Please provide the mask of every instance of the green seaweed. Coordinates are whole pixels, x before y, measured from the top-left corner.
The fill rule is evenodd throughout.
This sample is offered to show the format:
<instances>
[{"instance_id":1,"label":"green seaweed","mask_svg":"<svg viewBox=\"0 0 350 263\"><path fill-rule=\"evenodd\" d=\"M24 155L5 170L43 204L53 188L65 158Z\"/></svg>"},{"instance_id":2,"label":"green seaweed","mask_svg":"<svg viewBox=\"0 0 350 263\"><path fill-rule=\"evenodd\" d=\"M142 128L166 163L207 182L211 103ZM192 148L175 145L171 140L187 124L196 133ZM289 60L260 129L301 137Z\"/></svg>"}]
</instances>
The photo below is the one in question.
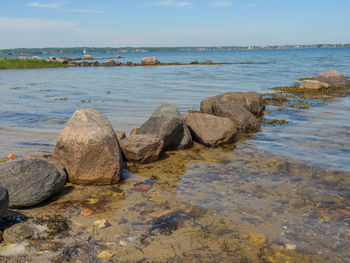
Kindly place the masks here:
<instances>
[{"instance_id":1,"label":"green seaweed","mask_svg":"<svg viewBox=\"0 0 350 263\"><path fill-rule=\"evenodd\" d=\"M58 62L52 61L41 60L27 59L26 60L18 59L1 58L0 61L0 69L24 69L45 68L49 68L66 67L66 65Z\"/></svg>"}]
</instances>

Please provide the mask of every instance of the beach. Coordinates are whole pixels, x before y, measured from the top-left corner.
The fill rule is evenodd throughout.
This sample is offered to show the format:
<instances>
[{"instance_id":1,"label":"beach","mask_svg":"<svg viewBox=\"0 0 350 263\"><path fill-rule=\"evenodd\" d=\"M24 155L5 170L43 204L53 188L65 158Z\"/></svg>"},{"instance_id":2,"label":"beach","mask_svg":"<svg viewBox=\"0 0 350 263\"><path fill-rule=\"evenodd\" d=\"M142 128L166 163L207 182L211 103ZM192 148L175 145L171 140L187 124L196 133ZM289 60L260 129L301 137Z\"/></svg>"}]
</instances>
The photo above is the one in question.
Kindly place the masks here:
<instances>
[{"instance_id":1,"label":"beach","mask_svg":"<svg viewBox=\"0 0 350 263\"><path fill-rule=\"evenodd\" d=\"M340 96L302 99L283 104L268 103L264 112L265 121L258 132L248 134L236 143L210 148L195 143L193 148L168 152L159 161L149 164L130 164L123 170L122 183L111 186L83 186L67 184L62 192L43 204L33 208L13 211L15 217L26 217L31 224L38 226L35 238L15 252L5 246L0 246L0 255L11 263L18 255L31 262L68 262L75 259L84 262L191 262L261 262L344 262L349 258L348 248L350 231L349 225L350 145L350 97L346 92ZM93 67L16 70L0 70L0 158L12 153L20 157L30 154L51 154L64 125L76 110L85 107L98 109L107 117L114 129L130 133L133 128L140 127L162 103L173 103L183 115L189 110L197 111L203 99L226 92L258 92L265 95L278 92L274 87L292 86L300 82L299 78L310 78L326 70L335 69L350 77L350 48L338 49L314 49L262 50L124 53L121 61L139 63L144 56L156 56L162 63L206 61L250 64L218 65L194 65L97 68ZM38 229L48 224L50 219L64 227L53 233L50 229ZM107 220L99 228L98 220ZM102 58L105 54L91 54Z\"/></svg>"}]
</instances>

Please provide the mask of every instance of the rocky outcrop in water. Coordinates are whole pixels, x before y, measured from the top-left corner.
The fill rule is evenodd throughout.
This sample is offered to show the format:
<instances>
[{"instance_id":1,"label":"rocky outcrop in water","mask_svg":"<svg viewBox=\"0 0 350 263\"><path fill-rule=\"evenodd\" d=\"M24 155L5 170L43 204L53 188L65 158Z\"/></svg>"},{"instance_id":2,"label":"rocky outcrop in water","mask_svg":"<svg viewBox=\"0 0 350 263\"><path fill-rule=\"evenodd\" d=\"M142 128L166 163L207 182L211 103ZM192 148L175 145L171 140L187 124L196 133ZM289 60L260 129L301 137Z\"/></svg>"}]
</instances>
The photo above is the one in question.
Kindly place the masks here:
<instances>
[{"instance_id":1,"label":"rocky outcrop in water","mask_svg":"<svg viewBox=\"0 0 350 263\"><path fill-rule=\"evenodd\" d=\"M154 57L144 57L141 62L143 66L144 65L156 65L161 63Z\"/></svg>"},{"instance_id":2,"label":"rocky outcrop in water","mask_svg":"<svg viewBox=\"0 0 350 263\"><path fill-rule=\"evenodd\" d=\"M333 87L350 87L350 83L344 75L340 72L336 70L329 70L324 72L323 72L315 77L314 76L314 80L317 80L321 82L324 82L332 86Z\"/></svg>"},{"instance_id":3,"label":"rocky outcrop in water","mask_svg":"<svg viewBox=\"0 0 350 263\"><path fill-rule=\"evenodd\" d=\"M226 117L233 121L239 131L244 132L255 132L259 130L260 126L260 122L256 117L261 116L265 107L263 95L253 92L229 92L220 95L204 99L201 103L200 112L222 117Z\"/></svg>"},{"instance_id":4,"label":"rocky outcrop in water","mask_svg":"<svg viewBox=\"0 0 350 263\"><path fill-rule=\"evenodd\" d=\"M85 55L84 55L82 59L85 60L93 60L94 59L93 56L87 54Z\"/></svg>"},{"instance_id":5,"label":"rocky outcrop in water","mask_svg":"<svg viewBox=\"0 0 350 263\"><path fill-rule=\"evenodd\" d=\"M152 134L156 135L164 141L164 146L163 150L179 150L187 148L192 146L192 138L189 130L183 118L177 109L174 104L162 104L142 126L137 130L137 134Z\"/></svg>"},{"instance_id":6,"label":"rocky outcrop in water","mask_svg":"<svg viewBox=\"0 0 350 263\"><path fill-rule=\"evenodd\" d=\"M202 144L210 147L217 146L233 142L237 134L237 129L234 123L230 119L202 113L190 113L184 117L186 123L190 129L193 139L195 139Z\"/></svg>"},{"instance_id":7,"label":"rocky outcrop in water","mask_svg":"<svg viewBox=\"0 0 350 263\"><path fill-rule=\"evenodd\" d=\"M123 152L127 160L132 162L143 163L147 163L157 161L160 154L163 148L164 142L158 136L150 134L136 134L138 135L133 135L119 141Z\"/></svg>"},{"instance_id":8,"label":"rocky outcrop in water","mask_svg":"<svg viewBox=\"0 0 350 263\"><path fill-rule=\"evenodd\" d=\"M8 161L0 164L0 182L8 191L10 199L9 204L9 208L15 208L28 207L36 205L62 190L66 181L66 177L52 164L46 161L39 159L24 159L22 160Z\"/></svg>"},{"instance_id":9,"label":"rocky outcrop in water","mask_svg":"<svg viewBox=\"0 0 350 263\"><path fill-rule=\"evenodd\" d=\"M331 87L332 86L327 83L316 80L303 80L300 86L301 89L318 90L323 89L327 89Z\"/></svg>"},{"instance_id":10,"label":"rocky outcrop in water","mask_svg":"<svg viewBox=\"0 0 350 263\"><path fill-rule=\"evenodd\" d=\"M8 191L4 188L1 185L0 188L0 218L6 213L8 208L9 202L9 198Z\"/></svg>"},{"instance_id":11,"label":"rocky outcrop in water","mask_svg":"<svg viewBox=\"0 0 350 263\"><path fill-rule=\"evenodd\" d=\"M90 108L84 108L75 112L66 125L59 137L53 153L52 158L64 166L68 174L69 180L74 183L83 184L110 184L118 182L121 176L122 170L122 156L120 147L114 131L108 119L98 110Z\"/></svg>"}]
</instances>

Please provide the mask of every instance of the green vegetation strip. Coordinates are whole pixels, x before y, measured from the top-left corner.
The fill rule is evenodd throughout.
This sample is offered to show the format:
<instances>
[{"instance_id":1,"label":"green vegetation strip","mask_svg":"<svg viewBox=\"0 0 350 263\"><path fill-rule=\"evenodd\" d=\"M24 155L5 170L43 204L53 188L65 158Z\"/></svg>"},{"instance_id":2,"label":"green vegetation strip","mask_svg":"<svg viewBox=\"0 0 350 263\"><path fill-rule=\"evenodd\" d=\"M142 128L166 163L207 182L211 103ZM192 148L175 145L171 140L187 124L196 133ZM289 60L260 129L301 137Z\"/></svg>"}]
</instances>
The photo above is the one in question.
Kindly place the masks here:
<instances>
[{"instance_id":1,"label":"green vegetation strip","mask_svg":"<svg viewBox=\"0 0 350 263\"><path fill-rule=\"evenodd\" d=\"M44 68L52 68L61 67L65 67L67 66L63 64L58 62L53 62L44 60L40 60L26 59L28 60L17 59L1 58L0 61L0 69L23 69Z\"/></svg>"}]
</instances>

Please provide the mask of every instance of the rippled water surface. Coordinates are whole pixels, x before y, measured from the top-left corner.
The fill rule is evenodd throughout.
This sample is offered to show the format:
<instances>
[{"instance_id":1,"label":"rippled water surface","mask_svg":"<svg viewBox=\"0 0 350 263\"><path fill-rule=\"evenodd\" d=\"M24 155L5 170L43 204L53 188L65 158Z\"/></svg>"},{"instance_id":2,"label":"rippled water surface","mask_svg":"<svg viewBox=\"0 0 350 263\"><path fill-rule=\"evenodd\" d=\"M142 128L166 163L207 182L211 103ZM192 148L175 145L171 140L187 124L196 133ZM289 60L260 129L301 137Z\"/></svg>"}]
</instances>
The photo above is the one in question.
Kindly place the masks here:
<instances>
[{"instance_id":1,"label":"rippled water surface","mask_svg":"<svg viewBox=\"0 0 350 263\"><path fill-rule=\"evenodd\" d=\"M74 233L86 233L78 238L89 240L85 245L97 254L101 245L91 244L88 227L94 220L80 216L79 211L88 207L96 212L94 219L107 218L112 226L93 235L97 242L102 242L104 247L124 254L118 259L132 262L145 258L151 258L157 250L162 255L161 260L187 258L184 262L205 262L209 254L218 261L231 262L232 257L237 259L241 252L255 262L345 262L349 257L350 209L350 97L345 96L307 109L291 109L269 106L266 117L290 121L287 125L263 126L258 133L237 144L209 149L196 145L194 149L171 153L167 158L152 164L130 166L120 190L125 193L125 199L115 202L113 189L105 188L103 193L93 188L76 188L49 205L50 209L72 220L71 226ZM192 61L235 62L250 62L267 64L161 66L151 67L97 67L23 70L0 70L0 158L12 152L20 156L30 153L48 153L52 151L59 133L74 111L85 106L99 109L107 116L115 129L129 132L132 128L140 126L160 104L167 102L175 104L181 112L191 109L198 109L201 99L229 91L256 91L262 93L271 92L271 87L292 85L298 78L311 77L325 70L334 69L341 71L345 76L350 76L350 49L305 49L301 50L282 50L152 53L125 53L122 61L140 62L143 56L155 56L162 62L188 63ZM160 211L171 211L170 225L177 228L165 232L146 215ZM258 234L266 235L269 252L269 258L253 238ZM146 193L138 193L132 190L132 186L140 182L151 185L153 189ZM28 216L36 217L49 212L45 206L26 211ZM149 238L147 245L142 242L131 242L130 238L145 235ZM86 204L89 199L98 198L98 205ZM119 241L134 245L120 248ZM116 247L104 243L113 240L117 243ZM91 54L97 57L105 57L109 54ZM249 249L247 244L253 245L254 249ZM242 251L236 248L243 245ZM304 258L304 253L311 257Z\"/></svg>"}]
</instances>

